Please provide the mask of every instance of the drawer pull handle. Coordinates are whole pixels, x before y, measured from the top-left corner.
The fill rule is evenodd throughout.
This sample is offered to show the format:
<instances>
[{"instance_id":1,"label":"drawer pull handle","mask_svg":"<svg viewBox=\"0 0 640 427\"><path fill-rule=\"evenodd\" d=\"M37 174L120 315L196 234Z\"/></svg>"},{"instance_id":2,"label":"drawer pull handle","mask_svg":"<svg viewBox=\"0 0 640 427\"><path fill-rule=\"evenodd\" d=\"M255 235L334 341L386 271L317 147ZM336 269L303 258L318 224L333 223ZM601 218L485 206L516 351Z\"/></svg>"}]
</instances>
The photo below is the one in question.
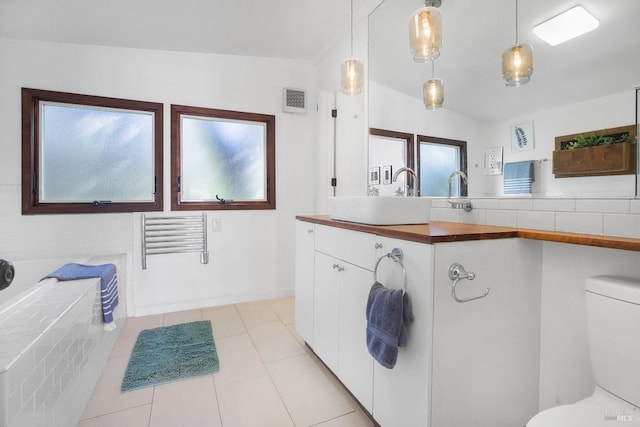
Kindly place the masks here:
<instances>
[{"instance_id":1,"label":"drawer pull handle","mask_svg":"<svg viewBox=\"0 0 640 427\"><path fill-rule=\"evenodd\" d=\"M338 264L333 264L332 268L338 270L338 272L340 272L344 271L344 267L343 267Z\"/></svg>"},{"instance_id":2,"label":"drawer pull handle","mask_svg":"<svg viewBox=\"0 0 640 427\"><path fill-rule=\"evenodd\" d=\"M375 243L374 248L377 249L381 249L383 246L383 244L381 243Z\"/></svg>"}]
</instances>

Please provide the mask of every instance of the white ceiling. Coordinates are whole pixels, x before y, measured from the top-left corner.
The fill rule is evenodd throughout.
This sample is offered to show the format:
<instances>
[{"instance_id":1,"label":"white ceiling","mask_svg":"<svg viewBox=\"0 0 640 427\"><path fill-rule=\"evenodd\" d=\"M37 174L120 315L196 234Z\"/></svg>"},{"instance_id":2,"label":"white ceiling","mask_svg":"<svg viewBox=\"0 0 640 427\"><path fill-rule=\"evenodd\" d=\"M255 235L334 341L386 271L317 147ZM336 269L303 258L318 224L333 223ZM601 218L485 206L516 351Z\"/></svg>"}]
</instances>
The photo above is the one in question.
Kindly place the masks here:
<instances>
[{"instance_id":1,"label":"white ceiling","mask_svg":"<svg viewBox=\"0 0 640 427\"><path fill-rule=\"evenodd\" d=\"M515 0L442 0L441 10L443 19L443 45L440 56L435 62L435 74L444 80L445 92L444 107L484 121L494 121L613 94L633 90L640 82L640 0L519 0L519 41L532 44L534 52L534 71L530 82L518 88L506 87L501 78L501 53L515 43ZM386 0L370 17L369 53L370 57L369 77L383 85L392 87L411 96L422 97L422 83L431 78L431 65L415 63L411 58L408 49L407 20L411 13L420 6L416 0ZM600 21L599 28L581 37L551 48L532 33L533 26L579 3ZM384 33L377 28L386 28Z\"/></svg>"},{"instance_id":2,"label":"white ceiling","mask_svg":"<svg viewBox=\"0 0 640 427\"><path fill-rule=\"evenodd\" d=\"M436 74L445 80L445 107L476 118L490 121L629 90L640 84L640 0L520 0L520 40L534 45L534 74L530 83L519 88L506 88L500 80L500 54L515 41L515 0L442 0L444 43L441 56L436 62ZM349 1L345 0L186 0L181 2L165 0L0 0L0 37L61 42L155 49L276 57L310 60L318 58L349 32ZM431 76L430 65L413 63L408 53L407 20L411 12L421 6L423 0L386 0L372 15L370 38L370 78L412 96L421 97L422 83ZM532 34L532 26L576 4L581 4L601 21L600 27L583 37L556 47L548 46ZM363 16L376 0L354 0L357 23Z\"/></svg>"}]
</instances>

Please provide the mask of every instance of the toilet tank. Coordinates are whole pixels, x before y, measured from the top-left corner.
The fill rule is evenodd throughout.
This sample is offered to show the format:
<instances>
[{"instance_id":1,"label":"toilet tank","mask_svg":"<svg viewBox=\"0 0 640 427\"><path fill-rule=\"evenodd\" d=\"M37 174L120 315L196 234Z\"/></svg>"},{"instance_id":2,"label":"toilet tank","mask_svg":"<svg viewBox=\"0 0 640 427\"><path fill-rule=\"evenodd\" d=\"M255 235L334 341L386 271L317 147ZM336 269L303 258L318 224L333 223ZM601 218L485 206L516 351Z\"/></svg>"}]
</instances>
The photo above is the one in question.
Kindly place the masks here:
<instances>
[{"instance_id":1,"label":"toilet tank","mask_svg":"<svg viewBox=\"0 0 640 427\"><path fill-rule=\"evenodd\" d=\"M586 279L586 302L588 337L592 367L596 383L602 388L640 408L640 280L609 276L597 276Z\"/></svg>"}]
</instances>

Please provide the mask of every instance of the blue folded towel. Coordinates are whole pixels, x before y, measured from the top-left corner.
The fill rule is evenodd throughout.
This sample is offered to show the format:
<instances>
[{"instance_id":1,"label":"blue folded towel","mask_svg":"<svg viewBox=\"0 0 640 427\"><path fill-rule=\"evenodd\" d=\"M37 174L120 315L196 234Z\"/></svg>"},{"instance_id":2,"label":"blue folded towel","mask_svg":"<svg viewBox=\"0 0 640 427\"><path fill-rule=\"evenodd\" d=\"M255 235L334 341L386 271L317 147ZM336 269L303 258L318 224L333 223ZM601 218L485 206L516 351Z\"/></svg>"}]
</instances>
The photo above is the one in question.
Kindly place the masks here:
<instances>
[{"instance_id":1,"label":"blue folded towel","mask_svg":"<svg viewBox=\"0 0 640 427\"><path fill-rule=\"evenodd\" d=\"M391 369L396 365L399 346L407 346L407 324L413 321L413 317L407 295L401 290L391 290L376 281L372 286L369 295L366 310L367 327L366 336L368 351L382 366Z\"/></svg>"},{"instance_id":2,"label":"blue folded towel","mask_svg":"<svg viewBox=\"0 0 640 427\"><path fill-rule=\"evenodd\" d=\"M117 276L115 264L91 265L86 265L74 263L70 263L63 266L43 278L55 278L62 281L74 280L99 277L101 280L101 297L103 313L103 320L105 324L105 330L111 330L115 328L115 324L113 318L113 311L118 304Z\"/></svg>"},{"instance_id":3,"label":"blue folded towel","mask_svg":"<svg viewBox=\"0 0 640 427\"><path fill-rule=\"evenodd\" d=\"M520 162L505 163L504 168L504 194L527 194L531 193L531 184L535 181L534 172L534 161L522 161Z\"/></svg>"}]
</instances>

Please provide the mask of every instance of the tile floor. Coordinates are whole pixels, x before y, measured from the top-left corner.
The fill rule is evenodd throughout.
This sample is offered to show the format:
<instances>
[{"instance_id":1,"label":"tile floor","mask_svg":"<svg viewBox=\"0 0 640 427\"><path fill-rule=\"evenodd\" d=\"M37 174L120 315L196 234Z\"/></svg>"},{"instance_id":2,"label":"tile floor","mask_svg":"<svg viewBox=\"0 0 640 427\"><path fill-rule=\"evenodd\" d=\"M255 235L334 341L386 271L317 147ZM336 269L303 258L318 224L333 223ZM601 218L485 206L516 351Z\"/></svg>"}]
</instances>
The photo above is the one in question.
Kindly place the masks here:
<instances>
[{"instance_id":1,"label":"tile floor","mask_svg":"<svg viewBox=\"0 0 640 427\"><path fill-rule=\"evenodd\" d=\"M226 427L289 427L361 427L373 425L341 385L306 347L294 329L294 299L290 297L128 319L89 402L84 411L78 427L128 426L175 427L221 426ZM214 338L220 362L220 371L214 374L123 393L119 389L130 354L140 330L198 320L211 320Z\"/></svg>"}]
</instances>

